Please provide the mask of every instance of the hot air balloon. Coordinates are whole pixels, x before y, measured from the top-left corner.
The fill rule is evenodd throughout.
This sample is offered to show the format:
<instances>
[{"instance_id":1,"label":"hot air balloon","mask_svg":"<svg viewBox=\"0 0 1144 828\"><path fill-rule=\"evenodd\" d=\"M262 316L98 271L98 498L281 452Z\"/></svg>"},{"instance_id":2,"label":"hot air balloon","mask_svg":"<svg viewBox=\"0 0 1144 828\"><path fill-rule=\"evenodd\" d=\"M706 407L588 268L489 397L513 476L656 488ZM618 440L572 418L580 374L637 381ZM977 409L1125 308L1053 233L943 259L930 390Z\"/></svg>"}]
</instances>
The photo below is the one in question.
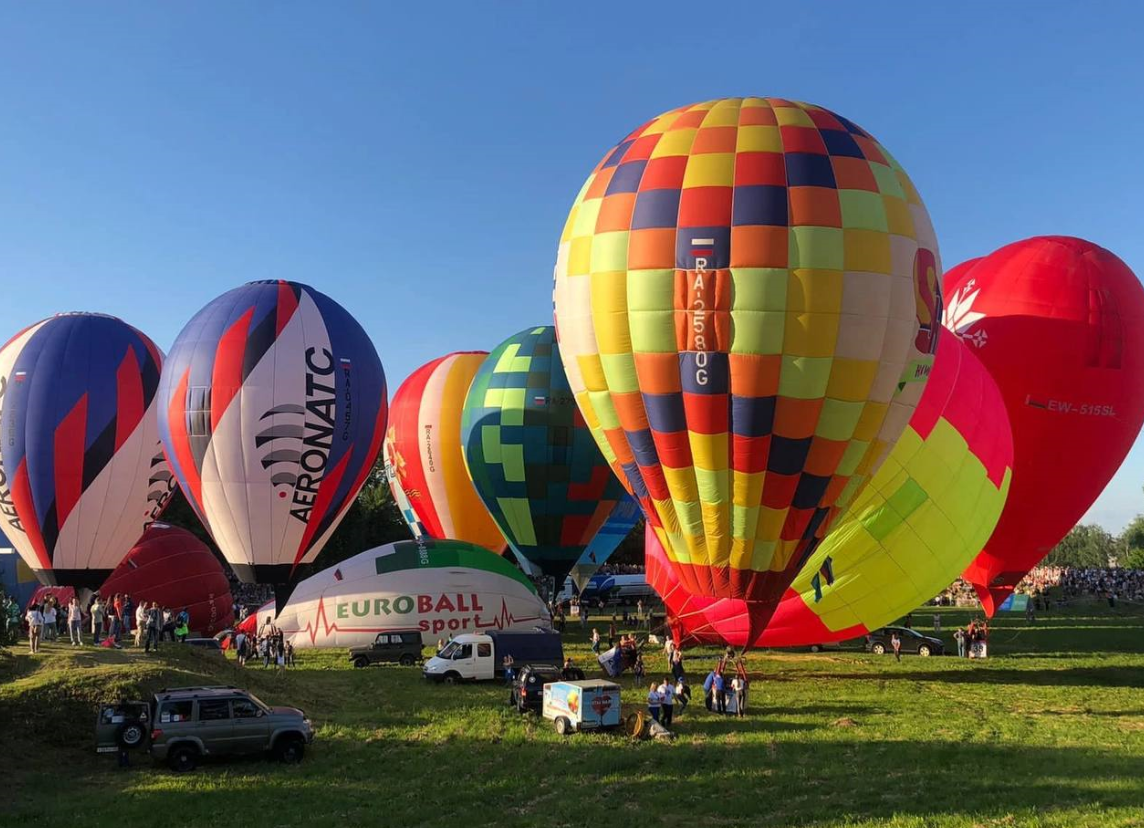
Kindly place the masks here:
<instances>
[{"instance_id":1,"label":"hot air balloon","mask_svg":"<svg viewBox=\"0 0 1144 828\"><path fill-rule=\"evenodd\" d=\"M163 354L146 335L116 317L90 313L68 313L45 319L21 331L0 350L0 428L5 435L0 461L0 527L43 584L93 588L103 581L165 504L169 491L167 471L155 458L159 448L155 401Z\"/></svg>"},{"instance_id":2,"label":"hot air balloon","mask_svg":"<svg viewBox=\"0 0 1144 828\"><path fill-rule=\"evenodd\" d=\"M146 531L99 590L106 599L115 594L128 594L136 601L156 602L177 612L185 606L190 616L189 628L202 635L210 636L230 626L233 621L233 600L228 579L222 565L209 548L189 531L166 523L155 522Z\"/></svg>"},{"instance_id":3,"label":"hot air balloon","mask_svg":"<svg viewBox=\"0 0 1144 828\"><path fill-rule=\"evenodd\" d=\"M864 129L820 107L773 98L722 99L673 110L636 129L605 154L577 196L562 234L555 274L555 315L564 362L573 392L608 461L643 507L682 583L695 594L745 599L760 630L794 576L897 440L909 420L930 370L940 312L938 249L926 210L901 166Z\"/></svg>"},{"instance_id":4,"label":"hot air balloon","mask_svg":"<svg viewBox=\"0 0 1144 828\"><path fill-rule=\"evenodd\" d=\"M550 616L533 583L509 560L474 544L451 540L419 539L388 544L359 553L309 577L299 583L285 607L277 613L275 625L296 648L368 646L380 632L419 630L426 647L447 636L491 630L528 630L551 626ZM262 624L277 609L271 604L257 611ZM255 627L256 622L239 628Z\"/></svg>"},{"instance_id":5,"label":"hot air balloon","mask_svg":"<svg viewBox=\"0 0 1144 828\"><path fill-rule=\"evenodd\" d=\"M472 483L516 555L521 556L559 585L625 494L596 446L573 399L558 353L552 326L528 329L506 339L484 360L469 389L462 416L461 438Z\"/></svg>"},{"instance_id":6,"label":"hot air balloon","mask_svg":"<svg viewBox=\"0 0 1144 828\"><path fill-rule=\"evenodd\" d=\"M505 550L505 539L475 490L467 472L460 440L462 409L471 381L488 352L454 352L417 369L400 387L393 398L385 447L388 476L397 503L408 502L412 519L406 518L415 537L423 535L437 539L456 539L477 544L499 554Z\"/></svg>"},{"instance_id":7,"label":"hot air balloon","mask_svg":"<svg viewBox=\"0 0 1144 828\"><path fill-rule=\"evenodd\" d=\"M944 284L949 301L944 324L971 346L1000 388L1012 426L1015 454L1012 490L1000 521L984 550L964 573L975 587L987 614L992 615L1024 575L1066 535L1099 495L1131 448L1144 420L1144 289L1130 269L1112 253L1083 239L1055 236L1033 238L1007 245L967 267L958 268Z\"/></svg>"},{"instance_id":8,"label":"hot air balloon","mask_svg":"<svg viewBox=\"0 0 1144 828\"><path fill-rule=\"evenodd\" d=\"M647 530L645 534L645 573L648 583L663 600L670 632L677 646L720 645L747 647L747 603L739 599L719 599L695 596L684 588L679 579L677 571L666 555L656 533ZM733 618L734 629L722 622L719 614L713 622L706 612L716 606L721 607L723 613Z\"/></svg>"},{"instance_id":9,"label":"hot air balloon","mask_svg":"<svg viewBox=\"0 0 1144 828\"><path fill-rule=\"evenodd\" d=\"M1012 439L1000 392L988 373L965 345L945 331L941 338L934 369L909 425L881 468L799 573L756 645L781 647L820 644L857 637L892 622L916 608L949 584L984 545L997 523L1009 489L1013 457ZM710 633L738 647L748 644L749 612L743 600L695 600L678 623L692 638Z\"/></svg>"},{"instance_id":10,"label":"hot air balloon","mask_svg":"<svg viewBox=\"0 0 1144 828\"><path fill-rule=\"evenodd\" d=\"M180 333L170 352L159 388L159 423L164 449L181 489L241 581L287 585L297 579L297 566L311 562L320 552L370 474L384 438L387 410L385 379L377 352L357 321L333 300L309 286L285 281L253 282L225 293L201 309Z\"/></svg>"},{"instance_id":11,"label":"hot air balloon","mask_svg":"<svg viewBox=\"0 0 1144 828\"><path fill-rule=\"evenodd\" d=\"M638 503L626 494L623 499L616 507L571 569L570 576L577 592L582 592L593 576L631 533L643 516Z\"/></svg>"}]
</instances>

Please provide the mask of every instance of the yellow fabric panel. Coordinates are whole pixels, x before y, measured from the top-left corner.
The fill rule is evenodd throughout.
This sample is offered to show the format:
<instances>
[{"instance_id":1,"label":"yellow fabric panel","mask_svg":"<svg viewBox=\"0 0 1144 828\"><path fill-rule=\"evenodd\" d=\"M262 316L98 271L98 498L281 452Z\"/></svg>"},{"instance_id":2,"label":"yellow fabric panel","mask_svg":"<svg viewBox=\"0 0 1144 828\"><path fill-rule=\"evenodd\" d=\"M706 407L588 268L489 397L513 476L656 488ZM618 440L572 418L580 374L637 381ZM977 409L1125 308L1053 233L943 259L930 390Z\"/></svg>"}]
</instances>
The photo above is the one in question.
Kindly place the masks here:
<instances>
[{"instance_id":1,"label":"yellow fabric panel","mask_svg":"<svg viewBox=\"0 0 1144 828\"><path fill-rule=\"evenodd\" d=\"M736 506L747 507L757 507L761 502L762 490L766 472L747 473L743 472L733 472L733 502Z\"/></svg>"},{"instance_id":2,"label":"yellow fabric panel","mask_svg":"<svg viewBox=\"0 0 1144 828\"><path fill-rule=\"evenodd\" d=\"M653 148L650 158L656 158L674 156L685 156L689 154L692 145L697 131L695 128L683 128L665 132Z\"/></svg>"},{"instance_id":3,"label":"yellow fabric panel","mask_svg":"<svg viewBox=\"0 0 1144 828\"><path fill-rule=\"evenodd\" d=\"M857 360L836 356L833 361L832 368L826 391L826 396L837 400L857 402L864 411L868 394L878 370L879 363L875 361ZM873 437L875 433L870 433L868 437Z\"/></svg>"},{"instance_id":4,"label":"yellow fabric panel","mask_svg":"<svg viewBox=\"0 0 1144 828\"><path fill-rule=\"evenodd\" d=\"M796 313L786 313L786 322L784 330L784 350L786 354L808 357L832 357L836 347L838 316L833 314L820 312Z\"/></svg>"},{"instance_id":5,"label":"yellow fabric panel","mask_svg":"<svg viewBox=\"0 0 1144 828\"><path fill-rule=\"evenodd\" d=\"M678 501L699 502L699 495L695 477L690 467L678 469L663 465L662 470L674 503Z\"/></svg>"},{"instance_id":6,"label":"yellow fabric panel","mask_svg":"<svg viewBox=\"0 0 1144 828\"><path fill-rule=\"evenodd\" d=\"M728 469L729 451L729 434L725 432L720 434L709 435L691 431L688 435L693 458L693 463L697 471L701 469L710 470L724 470Z\"/></svg>"},{"instance_id":7,"label":"yellow fabric panel","mask_svg":"<svg viewBox=\"0 0 1144 828\"><path fill-rule=\"evenodd\" d=\"M734 181L735 153L703 153L689 156L687 163L683 183L683 188L702 187L729 187L733 185Z\"/></svg>"}]
</instances>

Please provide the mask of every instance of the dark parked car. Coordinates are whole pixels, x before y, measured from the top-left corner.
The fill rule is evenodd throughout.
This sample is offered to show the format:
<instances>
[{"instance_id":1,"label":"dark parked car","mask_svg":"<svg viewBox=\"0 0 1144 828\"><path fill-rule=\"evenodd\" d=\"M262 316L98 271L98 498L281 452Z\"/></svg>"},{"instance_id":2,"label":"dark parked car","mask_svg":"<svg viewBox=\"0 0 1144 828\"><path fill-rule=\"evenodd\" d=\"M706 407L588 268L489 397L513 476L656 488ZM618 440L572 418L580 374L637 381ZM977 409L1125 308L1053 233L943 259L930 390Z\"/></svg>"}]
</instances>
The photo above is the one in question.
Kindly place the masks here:
<instances>
[{"instance_id":1,"label":"dark parked car","mask_svg":"<svg viewBox=\"0 0 1144 828\"><path fill-rule=\"evenodd\" d=\"M531 712L539 713L543 702L543 688L546 683L557 682L562 680L561 668L553 665L535 665L529 664L521 668L515 676L508 703L522 713Z\"/></svg>"},{"instance_id":2,"label":"dark parked car","mask_svg":"<svg viewBox=\"0 0 1144 828\"><path fill-rule=\"evenodd\" d=\"M207 651L222 654L221 642L215 638L187 638L183 643L189 646L200 648Z\"/></svg>"},{"instance_id":3,"label":"dark parked car","mask_svg":"<svg viewBox=\"0 0 1144 828\"><path fill-rule=\"evenodd\" d=\"M880 655L893 652L891 640L894 633L897 633L901 641L901 653L906 654L915 654L925 657L944 654L944 644L940 639L924 635L912 629L901 627L885 627L869 634L866 638L866 651Z\"/></svg>"},{"instance_id":4,"label":"dark parked car","mask_svg":"<svg viewBox=\"0 0 1144 828\"><path fill-rule=\"evenodd\" d=\"M399 663L403 666L411 666L422 660L422 637L419 630L378 633L373 643L367 646L353 647L349 649L349 658L355 667L363 668L373 664L389 662Z\"/></svg>"}]
</instances>

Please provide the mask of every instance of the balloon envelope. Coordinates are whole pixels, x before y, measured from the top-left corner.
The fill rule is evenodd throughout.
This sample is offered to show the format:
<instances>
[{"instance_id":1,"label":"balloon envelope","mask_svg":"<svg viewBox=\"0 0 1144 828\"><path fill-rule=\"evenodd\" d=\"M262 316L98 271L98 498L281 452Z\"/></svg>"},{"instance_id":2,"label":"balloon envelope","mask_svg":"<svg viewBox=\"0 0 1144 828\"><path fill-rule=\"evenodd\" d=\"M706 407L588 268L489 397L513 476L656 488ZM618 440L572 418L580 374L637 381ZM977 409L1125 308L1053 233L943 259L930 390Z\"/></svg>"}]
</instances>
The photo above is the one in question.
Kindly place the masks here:
<instances>
[{"instance_id":1,"label":"balloon envelope","mask_svg":"<svg viewBox=\"0 0 1144 828\"><path fill-rule=\"evenodd\" d=\"M155 522L151 525L99 590L103 599L108 600L116 593L130 595L137 605L141 601L156 602L162 607L170 607L175 614L185 607L190 615L190 629L202 635L210 636L230 626L234 619L233 602L229 580L222 565L211 550L189 531L169 524Z\"/></svg>"},{"instance_id":2,"label":"balloon envelope","mask_svg":"<svg viewBox=\"0 0 1144 828\"><path fill-rule=\"evenodd\" d=\"M673 110L637 128L606 153L579 192L561 238L555 277L555 316L571 388L608 461L643 507L681 581L695 594L746 599L761 629L802 564L902 434L930 369L940 311L938 250L928 215L907 175L881 145L854 123L819 107L771 98L721 99Z\"/></svg>"},{"instance_id":3,"label":"balloon envelope","mask_svg":"<svg viewBox=\"0 0 1144 828\"><path fill-rule=\"evenodd\" d=\"M480 546L457 541L420 540L398 542L362 552L300 582L274 622L297 648L369 645L380 632L420 630L425 646L453 635L491 630L524 630L550 626L550 617L534 586L509 560ZM274 609L271 605L259 609L258 620L242 629L256 629Z\"/></svg>"},{"instance_id":4,"label":"balloon envelope","mask_svg":"<svg viewBox=\"0 0 1144 828\"><path fill-rule=\"evenodd\" d=\"M592 577L611 556L632 531L643 516L638 503L629 496L625 495L624 499L619 503L573 566L569 574L578 592L582 592Z\"/></svg>"},{"instance_id":5,"label":"balloon envelope","mask_svg":"<svg viewBox=\"0 0 1144 828\"><path fill-rule=\"evenodd\" d=\"M987 546L964 573L975 586L987 613L992 615L1025 574L1045 556L1082 517L1117 470L1137 436L1144 420L1144 289L1130 269L1111 252L1079 238L1036 237L1011 244L951 274L944 287L948 298L944 324L969 344L999 386L1012 427L1015 453L1013 481L1007 505Z\"/></svg>"},{"instance_id":6,"label":"balloon envelope","mask_svg":"<svg viewBox=\"0 0 1144 828\"><path fill-rule=\"evenodd\" d=\"M934 370L908 427L882 467L797 576L756 645L781 647L829 643L856 637L888 624L918 607L950 583L981 548L998 522L1012 476L1012 440L999 390L968 348L947 332L942 334ZM696 599L685 605L678 625L693 638L714 637L736 646L747 646L749 621L747 604L731 599L704 601Z\"/></svg>"},{"instance_id":7,"label":"balloon envelope","mask_svg":"<svg viewBox=\"0 0 1144 828\"><path fill-rule=\"evenodd\" d=\"M0 428L5 435L0 461L0 527L42 583L94 588L110 573L165 504L170 489L168 473L158 455L157 392L163 355L146 335L117 318L100 314L68 313L42 320L17 334L0 351Z\"/></svg>"},{"instance_id":8,"label":"balloon envelope","mask_svg":"<svg viewBox=\"0 0 1144 828\"><path fill-rule=\"evenodd\" d=\"M551 326L527 329L501 343L483 362L469 389L462 417L462 440L473 485L514 551L561 583L625 493L596 446L570 392Z\"/></svg>"},{"instance_id":9,"label":"balloon envelope","mask_svg":"<svg viewBox=\"0 0 1144 828\"><path fill-rule=\"evenodd\" d=\"M173 345L160 385L159 423L164 449L183 492L241 580L281 584L291 581L296 565L313 561L352 504L379 454L386 424L387 404L384 373L374 347L356 320L332 299L306 285L281 281L248 283L213 300L192 318Z\"/></svg>"},{"instance_id":10,"label":"balloon envelope","mask_svg":"<svg viewBox=\"0 0 1144 828\"><path fill-rule=\"evenodd\" d=\"M401 385L392 401L385 447L388 476L398 504L407 503L411 515L406 519L415 537L423 535L438 539L456 539L477 544L499 554L506 548L505 539L474 488L466 468L460 440L462 408L471 382L488 352L455 352L422 366Z\"/></svg>"}]
</instances>

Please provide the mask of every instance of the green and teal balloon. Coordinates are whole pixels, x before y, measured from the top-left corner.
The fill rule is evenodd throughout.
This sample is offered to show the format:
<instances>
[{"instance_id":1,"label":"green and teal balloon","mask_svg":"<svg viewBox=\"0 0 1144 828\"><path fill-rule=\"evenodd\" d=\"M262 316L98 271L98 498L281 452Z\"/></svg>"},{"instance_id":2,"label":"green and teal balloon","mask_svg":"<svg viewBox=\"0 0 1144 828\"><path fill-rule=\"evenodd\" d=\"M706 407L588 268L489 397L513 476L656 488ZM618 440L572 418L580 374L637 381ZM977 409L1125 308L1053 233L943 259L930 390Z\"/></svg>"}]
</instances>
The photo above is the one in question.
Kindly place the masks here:
<instances>
[{"instance_id":1,"label":"green and teal balloon","mask_svg":"<svg viewBox=\"0 0 1144 828\"><path fill-rule=\"evenodd\" d=\"M527 329L503 341L482 363L469 388L462 416L461 435L468 471L477 491L515 553L560 584L626 493L601 453L575 401L559 356L554 326Z\"/></svg>"}]
</instances>

